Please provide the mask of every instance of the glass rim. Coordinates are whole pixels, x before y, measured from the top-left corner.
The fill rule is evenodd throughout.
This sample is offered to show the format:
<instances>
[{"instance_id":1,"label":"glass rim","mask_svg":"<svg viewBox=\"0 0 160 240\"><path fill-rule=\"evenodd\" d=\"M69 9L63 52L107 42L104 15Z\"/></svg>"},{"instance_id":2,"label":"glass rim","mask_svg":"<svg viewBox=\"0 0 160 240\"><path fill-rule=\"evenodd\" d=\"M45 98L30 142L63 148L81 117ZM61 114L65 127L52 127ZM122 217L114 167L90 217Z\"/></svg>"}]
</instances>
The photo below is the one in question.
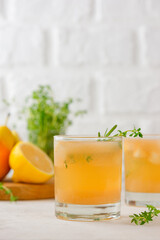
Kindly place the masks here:
<instances>
[{"instance_id":1,"label":"glass rim","mask_svg":"<svg viewBox=\"0 0 160 240\"><path fill-rule=\"evenodd\" d=\"M100 141L105 142L106 139L106 142L113 142L122 141L122 137L113 137L115 138L109 137L98 137L90 135L85 135L87 136L83 135L56 135L52 137L55 139L53 140L68 140L72 141L70 140L75 141L96 141L100 140L98 141L102 142Z\"/></svg>"},{"instance_id":2,"label":"glass rim","mask_svg":"<svg viewBox=\"0 0 160 240\"><path fill-rule=\"evenodd\" d=\"M112 142L121 141L127 139L137 140L154 139L160 139L160 134L143 134L143 138L139 137L134 137L126 136L128 137L118 136L113 138L111 137L99 137L92 135L55 135L53 136L54 140L62 140L66 141L64 140L81 141L103 141L103 143L106 139L106 142Z\"/></svg>"},{"instance_id":3,"label":"glass rim","mask_svg":"<svg viewBox=\"0 0 160 240\"><path fill-rule=\"evenodd\" d=\"M141 137L130 137L132 136L123 137L123 139L132 139L136 140L137 139L141 140L146 139L159 139L160 138L160 134L143 134L143 135L142 139Z\"/></svg>"}]
</instances>

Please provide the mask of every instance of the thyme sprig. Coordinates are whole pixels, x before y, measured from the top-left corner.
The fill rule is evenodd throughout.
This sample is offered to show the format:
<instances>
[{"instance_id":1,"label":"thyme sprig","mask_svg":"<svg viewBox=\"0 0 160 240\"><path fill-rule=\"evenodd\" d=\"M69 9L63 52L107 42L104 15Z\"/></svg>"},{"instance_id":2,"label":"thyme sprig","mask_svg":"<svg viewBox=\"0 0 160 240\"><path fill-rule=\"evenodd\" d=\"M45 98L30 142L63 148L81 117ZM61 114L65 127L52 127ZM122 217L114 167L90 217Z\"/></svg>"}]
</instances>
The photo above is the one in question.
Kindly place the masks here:
<instances>
[{"instance_id":1,"label":"thyme sprig","mask_svg":"<svg viewBox=\"0 0 160 240\"><path fill-rule=\"evenodd\" d=\"M8 195L10 195L10 201L12 201L12 202L17 200L18 198L15 196L13 194L11 190L12 189L10 189L5 186L0 182L0 190L2 190Z\"/></svg>"},{"instance_id":2,"label":"thyme sprig","mask_svg":"<svg viewBox=\"0 0 160 240\"><path fill-rule=\"evenodd\" d=\"M79 110L75 112L71 109L72 104L76 101L80 101L79 99L75 100L71 99L71 98L64 102L59 102L55 101L55 100L51 86L47 85L39 85L37 89L32 92L26 99L25 105L19 114L20 119L25 117L27 124L28 137L29 141L33 143L43 150L43 151L47 153L49 157L53 160L53 136L65 133L67 128L72 125L72 121L73 117L82 116L87 112L84 110Z\"/></svg>"},{"instance_id":3,"label":"thyme sprig","mask_svg":"<svg viewBox=\"0 0 160 240\"><path fill-rule=\"evenodd\" d=\"M129 216L131 219L132 217L131 223L135 223L137 225L144 225L146 223L150 223L148 222L153 221L153 218L159 215L157 214L160 214L160 210L159 210L155 207L151 205L146 205L148 209L148 211L141 212L140 214L134 214Z\"/></svg>"},{"instance_id":4,"label":"thyme sprig","mask_svg":"<svg viewBox=\"0 0 160 240\"><path fill-rule=\"evenodd\" d=\"M104 134L104 136L101 136L100 132L98 132L98 137L108 138L110 140L115 137L123 137L121 136L126 137L128 136L133 137L139 137L143 138L143 134L141 132L141 128L136 129L135 126L133 130L127 130L123 132L124 131L118 130L116 131L119 132L113 135L111 135L115 130L117 127L117 125L114 125L108 132L108 130L107 128ZM105 141L108 139L104 139L101 141Z\"/></svg>"}]
</instances>

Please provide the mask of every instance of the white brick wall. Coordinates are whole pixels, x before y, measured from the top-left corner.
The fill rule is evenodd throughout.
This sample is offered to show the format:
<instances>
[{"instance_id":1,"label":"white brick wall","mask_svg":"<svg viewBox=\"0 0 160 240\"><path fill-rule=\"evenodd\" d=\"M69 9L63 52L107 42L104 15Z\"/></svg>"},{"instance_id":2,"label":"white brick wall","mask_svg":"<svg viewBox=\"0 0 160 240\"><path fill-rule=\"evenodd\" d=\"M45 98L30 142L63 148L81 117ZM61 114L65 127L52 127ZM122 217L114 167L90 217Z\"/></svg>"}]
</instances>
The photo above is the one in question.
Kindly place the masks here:
<instances>
[{"instance_id":1,"label":"white brick wall","mask_svg":"<svg viewBox=\"0 0 160 240\"><path fill-rule=\"evenodd\" d=\"M68 0L70 1L64 0L10 0L10 5L11 3L9 14L10 12L10 18L14 21L18 22L21 21L24 23L28 23L32 24L35 23L40 24L46 27L55 23L64 23L68 22L71 23L76 23L76 22L88 20L89 21L92 14L92 8L93 0L83 0L79 1L75 0Z\"/></svg>"},{"instance_id":2,"label":"white brick wall","mask_svg":"<svg viewBox=\"0 0 160 240\"><path fill-rule=\"evenodd\" d=\"M127 19L125 18L134 18L135 21L136 19L136 18L141 16L143 13L143 17L146 11L146 5L145 5L147 0L102 0L102 5L101 3L102 9L102 18L107 20L108 19L121 19L119 20L126 19L127 22Z\"/></svg>"},{"instance_id":3,"label":"white brick wall","mask_svg":"<svg viewBox=\"0 0 160 240\"><path fill-rule=\"evenodd\" d=\"M149 10L151 15L154 17L158 17L159 19L160 7L160 1L158 0L149 0L148 3L148 10Z\"/></svg>"},{"instance_id":4,"label":"white brick wall","mask_svg":"<svg viewBox=\"0 0 160 240\"><path fill-rule=\"evenodd\" d=\"M0 20L3 16L3 12L4 2L3 0L0 0Z\"/></svg>"},{"instance_id":5,"label":"white brick wall","mask_svg":"<svg viewBox=\"0 0 160 240\"><path fill-rule=\"evenodd\" d=\"M145 57L148 64L149 65L160 66L160 34L160 28L155 27L153 28L147 28L145 32L144 31L145 36L144 41L145 41L144 43L146 46L146 56L143 57Z\"/></svg>"},{"instance_id":6,"label":"white brick wall","mask_svg":"<svg viewBox=\"0 0 160 240\"><path fill-rule=\"evenodd\" d=\"M59 35L59 63L62 65L73 66L84 65L88 66L92 65L96 66L111 65L129 65L133 64L134 49L134 45L132 33L130 30L125 29L117 27L116 29L112 27L108 28L100 27L92 29L91 27L87 28L83 28L75 29L71 26L70 29L61 29Z\"/></svg>"},{"instance_id":7,"label":"white brick wall","mask_svg":"<svg viewBox=\"0 0 160 240\"><path fill-rule=\"evenodd\" d=\"M3 100L5 96L4 82L4 80L2 76L0 76L0 110L3 111L4 111L5 105L3 104Z\"/></svg>"},{"instance_id":8,"label":"white brick wall","mask_svg":"<svg viewBox=\"0 0 160 240\"><path fill-rule=\"evenodd\" d=\"M31 65L44 64L44 39L43 32L36 28L27 27L21 28L5 27L1 28L0 29L0 51L1 55L0 60L0 66L7 66L16 65L20 67L20 66Z\"/></svg>"},{"instance_id":9,"label":"white brick wall","mask_svg":"<svg viewBox=\"0 0 160 240\"><path fill-rule=\"evenodd\" d=\"M160 133L160 0L154 0L42 0L0 0L0 108L1 112L0 125L4 122L7 111L11 111L12 115L10 123L17 122L17 127L21 134L25 135L24 123L19 122L16 118L17 112L23 104L24 98L39 84L50 84L54 91L55 98L60 101L67 99L68 97L81 98L82 102L74 105L73 110L80 108L88 110L88 114L82 118L75 119L73 126L68 129L68 133L81 134L96 134L98 130L104 131L106 127L110 127L116 123L123 129L134 126L141 127L144 133ZM15 96L16 100L8 110L2 102L2 98L6 98L12 101Z\"/></svg>"}]
</instances>

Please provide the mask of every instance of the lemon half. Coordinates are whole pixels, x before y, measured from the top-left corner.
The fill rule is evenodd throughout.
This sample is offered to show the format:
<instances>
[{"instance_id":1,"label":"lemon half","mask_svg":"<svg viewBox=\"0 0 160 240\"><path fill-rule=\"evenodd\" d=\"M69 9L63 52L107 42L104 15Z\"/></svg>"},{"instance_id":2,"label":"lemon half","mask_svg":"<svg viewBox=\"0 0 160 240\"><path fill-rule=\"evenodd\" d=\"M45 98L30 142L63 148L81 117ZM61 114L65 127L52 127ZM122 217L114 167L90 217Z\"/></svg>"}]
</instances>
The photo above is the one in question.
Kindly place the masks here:
<instances>
[{"instance_id":1,"label":"lemon half","mask_svg":"<svg viewBox=\"0 0 160 240\"><path fill-rule=\"evenodd\" d=\"M18 142L14 147L11 152L10 156L9 161L10 166L14 171L12 178L12 180L16 182L37 183L43 183L50 179L54 174L54 171L53 164L50 158L43 151L33 144L26 142Z\"/></svg>"}]
</instances>

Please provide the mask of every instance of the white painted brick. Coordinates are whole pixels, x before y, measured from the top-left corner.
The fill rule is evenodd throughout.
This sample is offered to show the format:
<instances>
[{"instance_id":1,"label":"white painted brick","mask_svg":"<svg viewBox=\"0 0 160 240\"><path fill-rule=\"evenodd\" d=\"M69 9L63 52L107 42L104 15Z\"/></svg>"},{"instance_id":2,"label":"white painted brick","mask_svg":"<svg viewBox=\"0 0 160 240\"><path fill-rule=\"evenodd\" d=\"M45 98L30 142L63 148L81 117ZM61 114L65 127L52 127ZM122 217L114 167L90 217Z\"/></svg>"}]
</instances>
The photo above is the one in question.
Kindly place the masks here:
<instances>
[{"instance_id":1,"label":"white painted brick","mask_svg":"<svg viewBox=\"0 0 160 240\"><path fill-rule=\"evenodd\" d=\"M107 127L109 130L113 125L117 124L118 125L117 129L124 131L127 129L133 129L134 127L139 128L139 126L142 130L142 134L160 134L160 116L156 115L144 114L138 115L140 114L113 114L109 113L111 114L104 115L102 119L102 116L92 115L89 114L82 118L76 119L75 120L73 125L68 129L67 134L92 135L97 136L98 131L100 131L102 135L105 131Z\"/></svg>"},{"instance_id":2,"label":"white painted brick","mask_svg":"<svg viewBox=\"0 0 160 240\"><path fill-rule=\"evenodd\" d=\"M160 1L158 0L148 0L148 9L150 14L154 17L160 17Z\"/></svg>"},{"instance_id":3,"label":"white painted brick","mask_svg":"<svg viewBox=\"0 0 160 240\"><path fill-rule=\"evenodd\" d=\"M157 115L153 116L149 115L145 117L141 117L141 119L139 121L139 125L142 129L142 132L145 134L160 134L160 116L155 116Z\"/></svg>"},{"instance_id":4,"label":"white painted brick","mask_svg":"<svg viewBox=\"0 0 160 240\"><path fill-rule=\"evenodd\" d=\"M7 1L9 0L0 0L0 27L3 26L5 26L7 23L7 16L6 9Z\"/></svg>"},{"instance_id":5,"label":"white painted brick","mask_svg":"<svg viewBox=\"0 0 160 240\"><path fill-rule=\"evenodd\" d=\"M0 21L3 19L4 15L4 0L0 0Z\"/></svg>"},{"instance_id":6,"label":"white painted brick","mask_svg":"<svg viewBox=\"0 0 160 240\"><path fill-rule=\"evenodd\" d=\"M0 98L1 102L2 100L5 96L4 91L4 81L3 77L0 76Z\"/></svg>"},{"instance_id":7,"label":"white painted brick","mask_svg":"<svg viewBox=\"0 0 160 240\"><path fill-rule=\"evenodd\" d=\"M160 98L160 83L159 76L153 76L152 74L148 75L142 74L135 74L129 73L131 74L112 75L108 75L105 72L102 77L104 81L104 90L103 94L104 98L104 112L109 113L120 113L118 114L127 113L129 114L144 113L150 114L155 113L160 113L160 104L159 106Z\"/></svg>"},{"instance_id":8,"label":"white painted brick","mask_svg":"<svg viewBox=\"0 0 160 240\"><path fill-rule=\"evenodd\" d=\"M153 28L149 28L144 31L144 40L145 50L143 58L147 61L145 62L149 64L147 65L160 66L160 28L156 28L157 27Z\"/></svg>"},{"instance_id":9,"label":"white painted brick","mask_svg":"<svg viewBox=\"0 0 160 240\"><path fill-rule=\"evenodd\" d=\"M10 102L14 98L16 99L14 104L12 105L11 112L12 115L11 124L18 121L17 128L17 130L21 132L21 128L23 129L22 134L26 140L25 121L20 122L17 118L17 114L20 109L24 106L24 101L26 96L30 95L33 90L36 90L38 85L43 85L48 84L52 87L54 96L56 101L65 101L70 98L74 98L74 102L71 109L74 113L78 110L88 110L89 102L89 79L85 74L79 73L71 74L67 71L59 72L55 71L48 73L44 71L40 72L33 72L28 71L29 72L15 72L14 74L10 74L7 79L8 91L8 98ZM76 102L77 97L83 101L79 102Z\"/></svg>"},{"instance_id":10,"label":"white painted brick","mask_svg":"<svg viewBox=\"0 0 160 240\"><path fill-rule=\"evenodd\" d=\"M107 128L111 129L112 126L116 124L118 125L117 129L124 131L127 129L133 129L135 125L136 129L137 128L141 127L144 134L152 132L156 133L160 132L160 125L159 127L156 123L156 127L151 125L158 122L159 117L158 119L157 117L151 118L147 117L147 121L145 115L138 117L138 115L124 114L108 114L103 116L97 116L88 114L88 115L82 118L76 119L75 120L73 125L68 129L67 134L92 135L97 136L97 133L100 131L101 134L105 134L104 133Z\"/></svg>"},{"instance_id":11,"label":"white painted brick","mask_svg":"<svg viewBox=\"0 0 160 240\"><path fill-rule=\"evenodd\" d=\"M6 117L9 111L9 106L8 106L4 103L4 99L7 100L6 90L5 87L6 87L5 84L5 79L3 75L0 75L0 125L4 124Z\"/></svg>"},{"instance_id":12,"label":"white painted brick","mask_svg":"<svg viewBox=\"0 0 160 240\"><path fill-rule=\"evenodd\" d=\"M107 127L111 127L116 123L120 129L132 128L134 124L137 127L142 127L144 133L149 133L151 132L158 133L160 129L158 125L158 113L160 112L159 103L160 102L159 95L160 87L159 77L160 75L158 71L153 79L153 72L145 74L141 72L134 73L128 70L128 74L122 71L115 73L111 71L108 74L107 70L104 74L99 73L99 74L92 72L92 76L95 75L94 79L90 78L90 74L88 74L84 71L76 70L55 70L37 71L28 69L20 71L15 71L14 74L9 74L6 83L8 86L8 99L11 99L16 96L17 102L12 108L12 116L10 121L10 125L17 122L17 129L26 140L26 134L24 122L17 121L17 112L23 104L25 96L31 93L32 90L36 88L38 84L50 84L54 91L55 99L59 101L67 99L68 97L81 98L83 102L79 105L75 104L74 110L80 109L87 109L89 113L82 118L74 119L74 123L67 131L68 134L96 134L99 130L103 133ZM98 108L102 104L105 111L104 113L100 112ZM102 99L99 99L100 95Z\"/></svg>"},{"instance_id":13,"label":"white painted brick","mask_svg":"<svg viewBox=\"0 0 160 240\"><path fill-rule=\"evenodd\" d=\"M105 19L110 19L108 18L116 19L120 19L120 21L126 19L126 21L134 17L136 21L137 16L138 17L142 17L143 13L144 15L146 11L146 0L102 0L102 18Z\"/></svg>"},{"instance_id":14,"label":"white painted brick","mask_svg":"<svg viewBox=\"0 0 160 240\"><path fill-rule=\"evenodd\" d=\"M4 75L2 73L0 76L0 109L3 110L4 110L6 106L3 102L4 99L8 100L7 99L6 91L7 85L6 87L5 80L6 80Z\"/></svg>"},{"instance_id":15,"label":"white painted brick","mask_svg":"<svg viewBox=\"0 0 160 240\"><path fill-rule=\"evenodd\" d=\"M1 111L4 107L3 100L4 96L3 91L3 79L4 78L0 77L0 109Z\"/></svg>"},{"instance_id":16,"label":"white painted brick","mask_svg":"<svg viewBox=\"0 0 160 240\"><path fill-rule=\"evenodd\" d=\"M13 16L11 17L15 19L18 21L28 22L32 23L35 22L39 24L45 25L47 24L51 25L53 23L58 21L63 23L84 21L85 20L89 19L92 13L93 1L94 0L79 0L81 1L73 0L68 0L70 1L64 0L29 0L31 1L25 0L11 0L10 4L12 4L13 5L9 6L10 9L9 14Z\"/></svg>"},{"instance_id":17,"label":"white painted brick","mask_svg":"<svg viewBox=\"0 0 160 240\"><path fill-rule=\"evenodd\" d=\"M37 65L42 64L44 61L43 50L44 52L44 45L43 36L41 32L41 31L36 28L0 28L0 51L1 55L0 60L0 66L8 65L6 66L15 65L33 65L31 64Z\"/></svg>"},{"instance_id":18,"label":"white painted brick","mask_svg":"<svg viewBox=\"0 0 160 240\"><path fill-rule=\"evenodd\" d=\"M80 65L110 65L108 64L115 65L129 65L133 63L134 59L134 42L132 32L127 29L102 28L98 29L83 29L81 28L75 29L62 29L59 34L59 63L63 65L69 65L73 66Z\"/></svg>"},{"instance_id":19,"label":"white painted brick","mask_svg":"<svg viewBox=\"0 0 160 240\"><path fill-rule=\"evenodd\" d=\"M103 114L103 100L104 100L102 95L103 89L103 82L101 81L96 81L95 76L91 76L92 81L90 81L90 86L89 90L90 102L89 107L90 113L98 113L97 115Z\"/></svg>"},{"instance_id":20,"label":"white painted brick","mask_svg":"<svg viewBox=\"0 0 160 240\"><path fill-rule=\"evenodd\" d=\"M97 116L93 115L88 115L88 114L78 119L76 119L74 120L74 124L69 127L67 131L67 134L82 135L93 135L97 136L98 131L100 131L102 126L101 127L102 122Z\"/></svg>"},{"instance_id":21,"label":"white painted brick","mask_svg":"<svg viewBox=\"0 0 160 240\"><path fill-rule=\"evenodd\" d=\"M8 97L11 101L14 97L17 99L18 103L17 107L22 105L26 96L30 95L32 91L36 89L38 85L45 85L49 84L53 88L53 92L54 96L57 101L64 101L68 99L68 98L72 98L76 99L81 98L82 102L78 104L84 108L84 107L88 108L89 104L89 91L90 81L89 77L84 73L79 72L75 71L75 73L66 70L60 71L62 70L47 70L41 71L38 69L37 71L33 70L22 71L16 71L8 75L6 82L8 87ZM18 95L18 99L17 98Z\"/></svg>"},{"instance_id":22,"label":"white painted brick","mask_svg":"<svg viewBox=\"0 0 160 240\"><path fill-rule=\"evenodd\" d=\"M35 90L38 84L50 84L54 91L54 96L57 101L64 101L70 97L75 98L81 98L82 102L73 106L73 110L82 109L86 109L89 113L82 118L74 119L74 123L68 130L68 134L96 134L99 130L103 133L107 127L111 128L116 122L120 129L132 128L134 124L138 127L142 127L143 133L160 133L160 72L158 68L160 65L160 31L159 27L160 11L160 0L69 0L0 0L0 98L4 97L12 101L13 97L16 97L16 103L13 102L11 112L10 127L15 122L17 122L17 130L25 137L25 122L21 122L17 121L17 112L23 104L25 96L29 95L34 88ZM0 108L1 113L0 124L3 124L7 112L0 99ZM139 32L139 46L134 32ZM52 66L47 67L47 60L52 60ZM139 62L136 62L136 56L140 56ZM7 88L7 95L3 92ZM50 38L50 31L51 31L52 38Z\"/></svg>"}]
</instances>

